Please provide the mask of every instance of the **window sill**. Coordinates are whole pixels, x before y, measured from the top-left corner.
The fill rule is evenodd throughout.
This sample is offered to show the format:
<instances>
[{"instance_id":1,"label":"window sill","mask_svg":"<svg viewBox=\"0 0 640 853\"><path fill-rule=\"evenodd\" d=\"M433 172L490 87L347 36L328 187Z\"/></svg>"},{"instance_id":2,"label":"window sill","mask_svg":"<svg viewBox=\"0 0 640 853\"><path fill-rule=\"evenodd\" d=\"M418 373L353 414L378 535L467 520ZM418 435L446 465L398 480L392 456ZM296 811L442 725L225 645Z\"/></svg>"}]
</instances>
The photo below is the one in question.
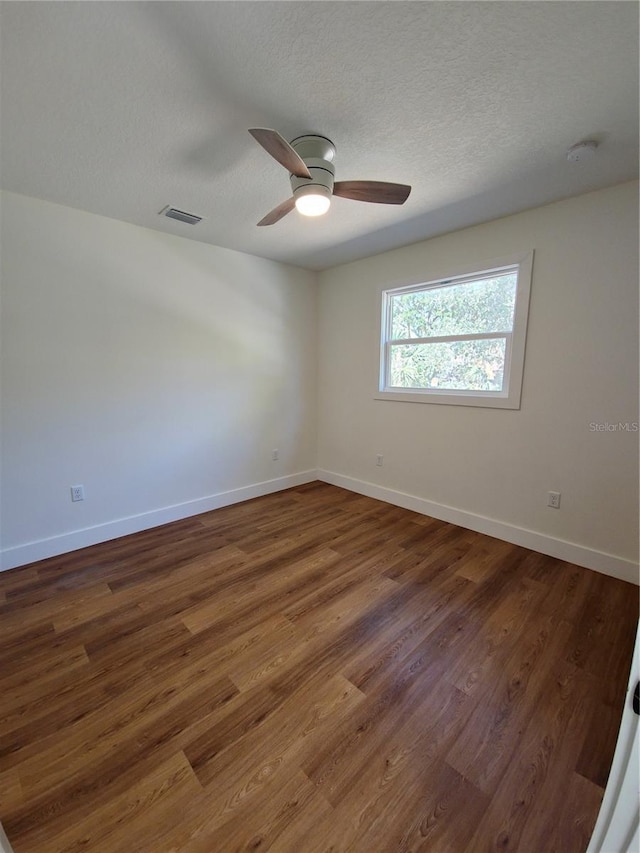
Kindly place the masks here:
<instances>
[{"instance_id":1,"label":"window sill","mask_svg":"<svg viewBox=\"0 0 640 853\"><path fill-rule=\"evenodd\" d=\"M454 391L450 392L414 391L405 391L385 390L376 392L373 396L375 400L417 403L509 409L515 410L520 409L520 397L489 393L466 392Z\"/></svg>"}]
</instances>

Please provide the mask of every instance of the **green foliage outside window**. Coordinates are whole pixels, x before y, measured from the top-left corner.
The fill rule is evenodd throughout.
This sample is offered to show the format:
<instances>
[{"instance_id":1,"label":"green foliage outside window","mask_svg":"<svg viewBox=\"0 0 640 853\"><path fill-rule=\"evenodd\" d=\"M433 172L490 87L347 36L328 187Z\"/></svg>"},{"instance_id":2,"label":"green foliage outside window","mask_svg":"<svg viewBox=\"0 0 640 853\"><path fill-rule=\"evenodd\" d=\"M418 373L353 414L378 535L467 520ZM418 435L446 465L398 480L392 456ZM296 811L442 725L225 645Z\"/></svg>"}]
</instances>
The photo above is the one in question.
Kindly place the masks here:
<instances>
[{"instance_id":1,"label":"green foliage outside window","mask_svg":"<svg viewBox=\"0 0 640 853\"><path fill-rule=\"evenodd\" d=\"M464 336L512 331L517 283L516 272L467 283L457 283L391 296L391 338L398 343L391 344L389 384L393 387L453 390L502 391L506 348L505 337L464 340ZM414 339L449 337L458 335L463 340L425 342Z\"/></svg>"}]
</instances>

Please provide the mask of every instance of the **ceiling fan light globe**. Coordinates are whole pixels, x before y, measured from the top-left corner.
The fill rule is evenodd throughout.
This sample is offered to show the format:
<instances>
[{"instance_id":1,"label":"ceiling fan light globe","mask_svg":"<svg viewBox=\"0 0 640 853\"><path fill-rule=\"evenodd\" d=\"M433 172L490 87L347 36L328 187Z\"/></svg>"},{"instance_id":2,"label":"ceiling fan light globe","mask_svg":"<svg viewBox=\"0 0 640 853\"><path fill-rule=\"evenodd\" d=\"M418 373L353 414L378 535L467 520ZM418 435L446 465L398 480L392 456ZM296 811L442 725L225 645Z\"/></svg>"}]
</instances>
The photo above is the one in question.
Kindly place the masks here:
<instances>
[{"instance_id":1,"label":"ceiling fan light globe","mask_svg":"<svg viewBox=\"0 0 640 853\"><path fill-rule=\"evenodd\" d=\"M311 187L303 187L295 193L295 205L298 211L303 215L312 217L322 215L326 213L330 206L330 193L326 188L317 186Z\"/></svg>"},{"instance_id":2,"label":"ceiling fan light globe","mask_svg":"<svg viewBox=\"0 0 640 853\"><path fill-rule=\"evenodd\" d=\"M328 211L330 205L330 201L325 195L313 195L309 194L296 199L296 208L303 215L312 217L322 215Z\"/></svg>"}]
</instances>

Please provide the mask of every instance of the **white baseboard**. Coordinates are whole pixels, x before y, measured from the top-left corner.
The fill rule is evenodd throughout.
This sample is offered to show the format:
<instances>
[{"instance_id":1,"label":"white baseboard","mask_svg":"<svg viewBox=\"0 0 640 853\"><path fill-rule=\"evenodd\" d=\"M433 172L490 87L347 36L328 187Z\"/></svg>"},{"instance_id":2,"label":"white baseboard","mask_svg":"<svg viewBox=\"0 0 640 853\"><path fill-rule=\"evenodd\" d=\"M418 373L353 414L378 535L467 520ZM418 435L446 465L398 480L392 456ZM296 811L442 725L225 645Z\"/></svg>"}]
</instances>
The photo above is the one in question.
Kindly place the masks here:
<instances>
[{"instance_id":1,"label":"white baseboard","mask_svg":"<svg viewBox=\"0 0 640 853\"><path fill-rule=\"evenodd\" d=\"M3 829L0 823L0 853L13 853L13 849L10 844Z\"/></svg>"},{"instance_id":2,"label":"white baseboard","mask_svg":"<svg viewBox=\"0 0 640 853\"><path fill-rule=\"evenodd\" d=\"M2 571L96 544L261 496L311 482L316 479L398 506L451 523L636 584L640 583L638 565L632 561L490 518L427 500L423 498L325 470L311 470L259 483L106 523L9 548L0 553Z\"/></svg>"},{"instance_id":3,"label":"white baseboard","mask_svg":"<svg viewBox=\"0 0 640 853\"><path fill-rule=\"evenodd\" d=\"M320 469L317 473L317 478L325 482L398 506L509 542L634 584L640 584L638 563L603 552L473 513L437 503L379 485Z\"/></svg>"},{"instance_id":4,"label":"white baseboard","mask_svg":"<svg viewBox=\"0 0 640 853\"><path fill-rule=\"evenodd\" d=\"M189 501L82 529L5 549L0 553L2 571L100 543L247 500L317 480L317 471L310 470Z\"/></svg>"}]
</instances>

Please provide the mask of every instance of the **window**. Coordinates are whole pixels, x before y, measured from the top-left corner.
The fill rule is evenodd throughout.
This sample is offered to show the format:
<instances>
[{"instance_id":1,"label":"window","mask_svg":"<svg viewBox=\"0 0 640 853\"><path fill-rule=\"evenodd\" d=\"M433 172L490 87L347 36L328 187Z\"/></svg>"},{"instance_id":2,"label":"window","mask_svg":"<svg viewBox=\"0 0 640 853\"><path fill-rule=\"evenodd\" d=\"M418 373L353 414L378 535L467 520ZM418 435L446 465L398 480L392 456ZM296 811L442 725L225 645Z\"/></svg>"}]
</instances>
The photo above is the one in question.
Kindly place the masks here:
<instances>
[{"instance_id":1,"label":"window","mask_svg":"<svg viewBox=\"0 0 640 853\"><path fill-rule=\"evenodd\" d=\"M410 286L384 291L382 295L382 335L380 381L377 398L407 401L510 408L519 408L521 392L529 295L533 254L525 258L504 262L489 269Z\"/></svg>"}]
</instances>

